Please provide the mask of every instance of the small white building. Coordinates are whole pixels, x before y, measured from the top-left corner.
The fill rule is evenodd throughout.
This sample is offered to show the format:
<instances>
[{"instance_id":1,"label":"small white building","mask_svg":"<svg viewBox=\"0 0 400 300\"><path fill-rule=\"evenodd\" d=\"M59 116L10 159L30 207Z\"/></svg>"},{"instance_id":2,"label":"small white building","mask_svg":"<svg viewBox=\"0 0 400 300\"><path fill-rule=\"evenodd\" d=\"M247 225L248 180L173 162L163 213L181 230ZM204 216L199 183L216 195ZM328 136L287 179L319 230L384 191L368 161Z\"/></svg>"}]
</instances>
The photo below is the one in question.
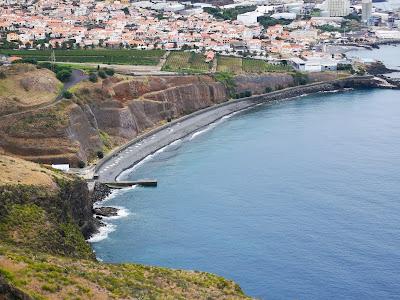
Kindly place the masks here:
<instances>
[{"instance_id":1,"label":"small white building","mask_svg":"<svg viewBox=\"0 0 400 300\"><path fill-rule=\"evenodd\" d=\"M296 18L296 13L276 13L270 16L275 19L280 19L295 20Z\"/></svg>"},{"instance_id":2,"label":"small white building","mask_svg":"<svg viewBox=\"0 0 400 300\"><path fill-rule=\"evenodd\" d=\"M70 168L69 164L53 164L51 165L53 169L55 169L60 170L64 172L68 172Z\"/></svg>"},{"instance_id":3,"label":"small white building","mask_svg":"<svg viewBox=\"0 0 400 300\"><path fill-rule=\"evenodd\" d=\"M336 71L337 69L337 62L333 60L322 58L311 58L306 60L296 57L290 59L291 64L296 70L306 72L311 72L332 71Z\"/></svg>"},{"instance_id":4,"label":"small white building","mask_svg":"<svg viewBox=\"0 0 400 300\"><path fill-rule=\"evenodd\" d=\"M258 20L257 22L258 17L262 15L262 13L255 11L251 11L253 12L249 12L237 15L237 21L239 21L243 23L245 25L252 25L257 24Z\"/></svg>"}]
</instances>

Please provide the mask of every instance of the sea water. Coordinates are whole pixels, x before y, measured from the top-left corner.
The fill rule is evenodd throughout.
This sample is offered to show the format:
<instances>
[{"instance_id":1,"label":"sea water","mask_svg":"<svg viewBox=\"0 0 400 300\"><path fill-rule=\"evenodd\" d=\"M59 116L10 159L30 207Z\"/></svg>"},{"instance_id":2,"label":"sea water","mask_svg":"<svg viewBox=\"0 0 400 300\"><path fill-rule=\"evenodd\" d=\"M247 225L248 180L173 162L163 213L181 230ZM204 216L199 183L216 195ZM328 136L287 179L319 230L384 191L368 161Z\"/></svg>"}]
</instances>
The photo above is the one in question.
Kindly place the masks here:
<instances>
[{"instance_id":1,"label":"sea water","mask_svg":"<svg viewBox=\"0 0 400 300\"><path fill-rule=\"evenodd\" d=\"M110 197L106 205L121 206L130 212L122 218L108 221L114 230L92 244L99 259L109 262L131 262L175 268L207 271L235 280L248 295L265 299L400 299L400 91L384 90L363 90L340 93L322 93L272 105L264 105L235 115L222 121L199 134L194 134L167 147L130 172L125 172L122 179L156 178L159 183L158 188L137 188L120 192Z\"/></svg>"}]
</instances>

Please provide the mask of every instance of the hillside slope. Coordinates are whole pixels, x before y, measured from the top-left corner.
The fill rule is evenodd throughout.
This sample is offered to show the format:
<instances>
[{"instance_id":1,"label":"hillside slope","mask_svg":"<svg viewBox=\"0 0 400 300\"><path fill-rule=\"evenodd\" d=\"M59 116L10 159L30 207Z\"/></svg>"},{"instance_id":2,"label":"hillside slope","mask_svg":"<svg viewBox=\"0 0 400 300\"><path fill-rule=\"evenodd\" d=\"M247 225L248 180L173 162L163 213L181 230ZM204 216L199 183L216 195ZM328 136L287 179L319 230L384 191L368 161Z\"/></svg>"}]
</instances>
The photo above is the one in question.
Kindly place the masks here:
<instances>
[{"instance_id":1,"label":"hillside slope","mask_svg":"<svg viewBox=\"0 0 400 300\"><path fill-rule=\"evenodd\" d=\"M189 114L200 109L226 101L231 97L243 97L249 94L259 94L300 84L291 72L287 73L273 73L238 75L230 78L228 83L207 75L167 76L124 76L118 75L100 80L96 84L89 81L82 82L72 88L73 98L69 100L64 99L60 102L24 112L24 108L13 106L15 110L23 112L17 115L3 115L0 124L0 153L13 155L32 161L44 163L69 163L72 167L93 161L99 152L105 152L134 138L138 135L175 118ZM16 94L25 95L27 104L46 103L51 100L57 90L58 83L49 70L38 70L33 66L20 64L18 71L20 77L49 82L46 97L37 97L36 89L43 89L47 85L35 84L34 89L25 91L22 87L16 87ZM332 80L337 74L335 73L320 73L316 74L302 75L311 81ZM0 110L6 111L8 106L1 99L9 99L8 94L0 90ZM6 81L12 77L0 80L0 86Z\"/></svg>"},{"instance_id":2,"label":"hillside slope","mask_svg":"<svg viewBox=\"0 0 400 300\"><path fill-rule=\"evenodd\" d=\"M46 69L37 69L34 65L20 64L15 64L10 67L0 67L0 116L7 114L25 110L54 101L63 85L56 77L54 73Z\"/></svg>"},{"instance_id":3,"label":"hillside slope","mask_svg":"<svg viewBox=\"0 0 400 300\"><path fill-rule=\"evenodd\" d=\"M109 264L97 262L90 246L84 239L95 229L95 220L92 215L92 201L87 189L86 183L77 178L65 175L43 166L16 158L0 155L0 171L7 176L0 177L0 299L181 299L246 299L238 285L233 282L208 273L176 270L132 264Z\"/></svg>"}]
</instances>

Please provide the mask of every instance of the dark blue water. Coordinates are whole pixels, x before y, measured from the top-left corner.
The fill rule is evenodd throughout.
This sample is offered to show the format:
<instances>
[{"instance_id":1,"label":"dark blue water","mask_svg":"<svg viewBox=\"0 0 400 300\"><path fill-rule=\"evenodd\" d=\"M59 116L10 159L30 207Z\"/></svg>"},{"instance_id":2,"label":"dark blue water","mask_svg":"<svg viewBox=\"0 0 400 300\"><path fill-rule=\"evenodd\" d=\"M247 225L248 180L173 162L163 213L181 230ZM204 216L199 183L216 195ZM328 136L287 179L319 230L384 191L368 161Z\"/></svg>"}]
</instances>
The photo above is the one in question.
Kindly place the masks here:
<instances>
[{"instance_id":1,"label":"dark blue water","mask_svg":"<svg viewBox=\"0 0 400 300\"><path fill-rule=\"evenodd\" d=\"M270 106L264 106L235 116L191 140L170 147L135 170L128 178L157 178L160 185L154 189L138 188L117 194L108 204L123 206L129 209L131 215L111 222L118 227L106 239L93 244L99 258L111 262L134 262L175 268L192 269L212 272L237 281L247 294L264 299L400 299L400 91L366 90L335 94L321 94Z\"/></svg>"}]
</instances>

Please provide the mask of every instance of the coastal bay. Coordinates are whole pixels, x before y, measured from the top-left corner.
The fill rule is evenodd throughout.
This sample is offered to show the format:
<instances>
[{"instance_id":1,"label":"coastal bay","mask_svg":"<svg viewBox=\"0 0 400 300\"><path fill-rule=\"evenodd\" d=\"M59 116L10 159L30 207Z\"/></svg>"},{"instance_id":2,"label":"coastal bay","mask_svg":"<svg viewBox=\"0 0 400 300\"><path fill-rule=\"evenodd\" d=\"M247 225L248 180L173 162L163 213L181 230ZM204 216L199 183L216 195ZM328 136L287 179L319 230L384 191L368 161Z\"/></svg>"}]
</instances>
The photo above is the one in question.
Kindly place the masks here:
<instances>
[{"instance_id":1,"label":"coastal bay","mask_svg":"<svg viewBox=\"0 0 400 300\"><path fill-rule=\"evenodd\" d=\"M341 297L348 299L373 298L379 295L387 299L395 299L399 289L396 274L398 256L393 247L398 241L395 234L399 230L395 217L399 208L394 197L399 180L398 131L398 91L382 90L366 90L334 94L322 94L304 97L297 101L281 103L266 107L262 106L236 115L203 134L193 134L179 143L172 145L124 175L124 179L155 177L160 181L157 189L137 188L118 192L108 200L107 205L124 207L130 212L126 217L110 221L116 228L104 240L92 244L99 259L112 262L130 261L176 268L201 269L231 278L238 282L249 295L266 299L285 299L295 297L314 299Z\"/></svg>"}]
</instances>

